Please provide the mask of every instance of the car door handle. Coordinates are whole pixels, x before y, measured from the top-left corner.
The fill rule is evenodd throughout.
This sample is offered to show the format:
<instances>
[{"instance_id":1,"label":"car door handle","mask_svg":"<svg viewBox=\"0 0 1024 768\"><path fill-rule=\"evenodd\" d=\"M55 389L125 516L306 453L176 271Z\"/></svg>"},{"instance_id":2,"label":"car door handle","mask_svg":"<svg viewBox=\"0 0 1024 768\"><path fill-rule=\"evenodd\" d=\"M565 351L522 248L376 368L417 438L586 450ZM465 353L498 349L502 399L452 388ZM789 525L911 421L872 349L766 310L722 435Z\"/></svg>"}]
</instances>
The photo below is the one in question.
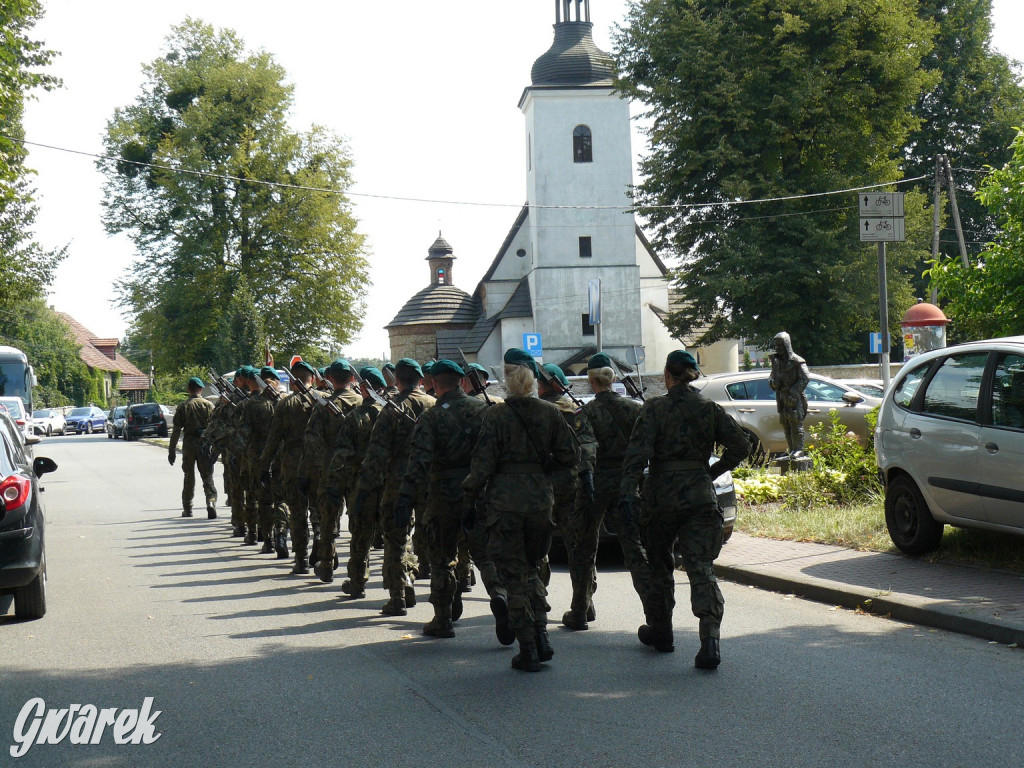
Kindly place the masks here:
<instances>
[{"instance_id":1,"label":"car door handle","mask_svg":"<svg viewBox=\"0 0 1024 768\"><path fill-rule=\"evenodd\" d=\"M910 436L914 439L919 439L922 435L921 431L917 427L909 429Z\"/></svg>"},{"instance_id":2,"label":"car door handle","mask_svg":"<svg viewBox=\"0 0 1024 768\"><path fill-rule=\"evenodd\" d=\"M999 449L998 445L993 442L989 442L985 444L985 449L991 454L998 453Z\"/></svg>"},{"instance_id":3,"label":"car door handle","mask_svg":"<svg viewBox=\"0 0 1024 768\"><path fill-rule=\"evenodd\" d=\"M738 412L743 413L756 413L756 409L750 408L737 408Z\"/></svg>"}]
</instances>

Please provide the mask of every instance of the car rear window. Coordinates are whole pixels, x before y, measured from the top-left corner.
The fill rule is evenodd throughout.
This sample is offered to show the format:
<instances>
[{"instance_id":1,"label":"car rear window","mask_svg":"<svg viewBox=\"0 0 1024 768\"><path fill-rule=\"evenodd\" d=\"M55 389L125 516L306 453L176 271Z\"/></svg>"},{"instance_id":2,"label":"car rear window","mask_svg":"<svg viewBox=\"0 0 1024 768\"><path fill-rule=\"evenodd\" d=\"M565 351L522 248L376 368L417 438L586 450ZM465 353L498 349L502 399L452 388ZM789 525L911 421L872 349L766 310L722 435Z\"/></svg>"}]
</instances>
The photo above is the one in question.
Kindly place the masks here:
<instances>
[{"instance_id":1,"label":"car rear window","mask_svg":"<svg viewBox=\"0 0 1024 768\"><path fill-rule=\"evenodd\" d=\"M994 376L992 398L992 419L995 426L1024 429L1024 356L1004 352L1000 357Z\"/></svg>"},{"instance_id":2,"label":"car rear window","mask_svg":"<svg viewBox=\"0 0 1024 768\"><path fill-rule=\"evenodd\" d=\"M805 392L806 397L810 400L832 402L842 402L846 390L836 385L823 381L811 379L808 383Z\"/></svg>"},{"instance_id":3,"label":"car rear window","mask_svg":"<svg viewBox=\"0 0 1024 768\"><path fill-rule=\"evenodd\" d=\"M86 416L90 415L91 411L90 407L80 407L72 410L69 414L70 417L79 417Z\"/></svg>"},{"instance_id":4,"label":"car rear window","mask_svg":"<svg viewBox=\"0 0 1024 768\"><path fill-rule=\"evenodd\" d=\"M749 380L736 382L729 384L726 388L729 395L733 400L775 400L775 393L771 388L767 378L759 378Z\"/></svg>"},{"instance_id":5,"label":"car rear window","mask_svg":"<svg viewBox=\"0 0 1024 768\"><path fill-rule=\"evenodd\" d=\"M157 404L142 404L138 405L132 406L132 413L139 415L152 415L160 412L160 406Z\"/></svg>"},{"instance_id":6,"label":"car rear window","mask_svg":"<svg viewBox=\"0 0 1024 768\"><path fill-rule=\"evenodd\" d=\"M988 357L988 352L976 352L959 355L953 355L946 359L928 384L924 397L923 412L935 415L976 422L981 383Z\"/></svg>"}]
</instances>

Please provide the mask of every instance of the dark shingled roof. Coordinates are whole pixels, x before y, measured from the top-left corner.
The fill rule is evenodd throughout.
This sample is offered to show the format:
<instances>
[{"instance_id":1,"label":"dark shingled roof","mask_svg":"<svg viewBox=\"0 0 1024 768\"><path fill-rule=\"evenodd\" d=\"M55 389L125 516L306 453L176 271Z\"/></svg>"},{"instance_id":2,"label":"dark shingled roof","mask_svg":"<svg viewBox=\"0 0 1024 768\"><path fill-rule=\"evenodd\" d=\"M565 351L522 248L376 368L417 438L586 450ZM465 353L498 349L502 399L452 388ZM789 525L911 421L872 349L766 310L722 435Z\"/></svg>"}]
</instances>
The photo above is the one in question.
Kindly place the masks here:
<instances>
[{"instance_id":1,"label":"dark shingled roof","mask_svg":"<svg viewBox=\"0 0 1024 768\"><path fill-rule=\"evenodd\" d=\"M431 285L415 294L402 308L386 328L424 324L446 324L450 323L471 324L476 322L481 311L477 302L466 292L454 286L448 285Z\"/></svg>"},{"instance_id":2,"label":"dark shingled roof","mask_svg":"<svg viewBox=\"0 0 1024 768\"><path fill-rule=\"evenodd\" d=\"M475 325L466 335L462 342L463 350L468 353L477 353L485 342L499 321L506 318L532 317L532 306L531 295L527 278L522 278L513 294L502 310L489 318L480 317Z\"/></svg>"},{"instance_id":3,"label":"dark shingled roof","mask_svg":"<svg viewBox=\"0 0 1024 768\"><path fill-rule=\"evenodd\" d=\"M451 256L453 259L453 248L442 236L439 231L438 237L428 250L428 254L427 259L436 258L443 258Z\"/></svg>"},{"instance_id":4,"label":"dark shingled roof","mask_svg":"<svg viewBox=\"0 0 1024 768\"><path fill-rule=\"evenodd\" d=\"M577 21L555 24L555 38L551 48L536 60L531 72L533 86L586 85L611 85L615 74L613 58L598 48L592 38L593 23Z\"/></svg>"}]
</instances>

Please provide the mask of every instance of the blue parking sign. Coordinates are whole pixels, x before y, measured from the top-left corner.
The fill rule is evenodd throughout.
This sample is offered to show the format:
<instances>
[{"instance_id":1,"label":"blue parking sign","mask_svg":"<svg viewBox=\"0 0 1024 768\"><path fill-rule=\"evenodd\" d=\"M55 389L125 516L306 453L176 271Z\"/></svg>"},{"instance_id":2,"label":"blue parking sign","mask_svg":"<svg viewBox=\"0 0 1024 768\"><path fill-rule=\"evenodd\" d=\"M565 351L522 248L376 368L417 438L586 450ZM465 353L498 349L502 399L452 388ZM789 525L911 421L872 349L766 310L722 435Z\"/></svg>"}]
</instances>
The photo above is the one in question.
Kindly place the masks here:
<instances>
[{"instance_id":1,"label":"blue parking sign","mask_svg":"<svg viewBox=\"0 0 1024 768\"><path fill-rule=\"evenodd\" d=\"M869 340L870 354L882 354L882 336L880 332L873 332L869 334Z\"/></svg>"},{"instance_id":2,"label":"blue parking sign","mask_svg":"<svg viewBox=\"0 0 1024 768\"><path fill-rule=\"evenodd\" d=\"M523 333L523 349L535 357L541 357L543 354L541 333Z\"/></svg>"}]
</instances>

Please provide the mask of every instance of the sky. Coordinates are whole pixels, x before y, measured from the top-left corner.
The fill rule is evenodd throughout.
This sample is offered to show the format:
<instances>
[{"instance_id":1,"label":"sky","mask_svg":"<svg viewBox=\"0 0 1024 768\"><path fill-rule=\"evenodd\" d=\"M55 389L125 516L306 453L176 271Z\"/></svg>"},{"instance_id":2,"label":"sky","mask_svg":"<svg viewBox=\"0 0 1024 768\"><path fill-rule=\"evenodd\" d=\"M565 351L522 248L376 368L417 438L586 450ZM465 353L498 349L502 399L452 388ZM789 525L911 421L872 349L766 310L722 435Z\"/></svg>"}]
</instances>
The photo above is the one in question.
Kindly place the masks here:
<instances>
[{"instance_id":1,"label":"sky","mask_svg":"<svg viewBox=\"0 0 1024 768\"><path fill-rule=\"evenodd\" d=\"M46 15L32 35L61 54L49 71L64 80L64 88L39 95L27 105L24 123L27 141L89 153L102 153L102 134L115 109L135 102L142 83L141 66L159 57L171 27L189 17L236 30L250 49L262 48L274 54L296 88L290 123L298 132L320 124L346 138L354 163L351 196L360 231L367 237L371 270L362 332L343 348L349 357L380 357L389 354L385 327L409 297L428 284L427 249L441 231L454 250L453 283L471 294L492 260L526 197L525 133L523 117L517 106L534 60L551 46L555 4L549 0L505 2L470 0L398 0L366 2L351 0L172 0L160 3L131 0L43 0ZM76 318L100 337L124 337L128 322L116 305L117 289L137 256L124 235L107 236L102 225L103 178L90 157L30 145L29 164L37 173L37 240L46 247L68 246L68 256L58 269L48 303ZM993 0L994 46L1012 58L1024 61L1024 1ZM595 43L610 52L612 26L623 21L629 0L590 0ZM638 159L646 147L637 129L633 149Z\"/></svg>"}]
</instances>

